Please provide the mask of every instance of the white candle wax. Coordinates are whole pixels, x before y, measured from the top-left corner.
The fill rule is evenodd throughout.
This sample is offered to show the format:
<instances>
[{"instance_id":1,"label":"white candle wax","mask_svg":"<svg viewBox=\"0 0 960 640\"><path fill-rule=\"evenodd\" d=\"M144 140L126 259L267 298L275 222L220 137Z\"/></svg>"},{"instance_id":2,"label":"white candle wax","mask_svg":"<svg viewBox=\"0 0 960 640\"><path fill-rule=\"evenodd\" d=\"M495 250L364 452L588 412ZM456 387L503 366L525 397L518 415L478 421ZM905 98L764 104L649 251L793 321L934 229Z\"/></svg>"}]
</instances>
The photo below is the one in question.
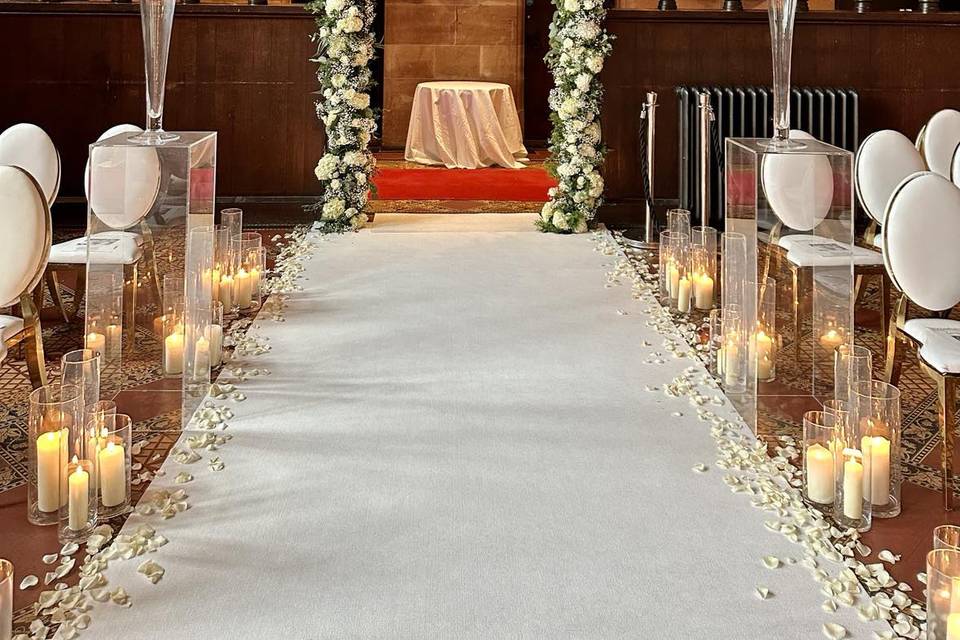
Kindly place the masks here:
<instances>
[{"instance_id":1,"label":"white candle wax","mask_svg":"<svg viewBox=\"0 0 960 640\"><path fill-rule=\"evenodd\" d=\"M721 346L718 348L716 356L717 360L717 373L719 376L723 376L725 368L725 348Z\"/></svg>"},{"instance_id":2,"label":"white candle wax","mask_svg":"<svg viewBox=\"0 0 960 640\"><path fill-rule=\"evenodd\" d=\"M235 279L236 294L237 298L237 305L243 309L250 307L252 303L252 295L250 275L242 268L237 273Z\"/></svg>"},{"instance_id":3,"label":"white candle wax","mask_svg":"<svg viewBox=\"0 0 960 640\"><path fill-rule=\"evenodd\" d=\"M38 508L41 512L50 513L57 511L61 503L60 497L61 493L60 482L63 468L66 463L64 439L69 437L63 430L55 430L41 434L36 440L37 458L37 486Z\"/></svg>"},{"instance_id":4,"label":"white candle wax","mask_svg":"<svg viewBox=\"0 0 960 640\"><path fill-rule=\"evenodd\" d=\"M98 462L100 479L101 501L105 507L113 507L123 503L126 498L126 483L125 450L123 444L109 438L98 454Z\"/></svg>"},{"instance_id":5,"label":"white candle wax","mask_svg":"<svg viewBox=\"0 0 960 640\"><path fill-rule=\"evenodd\" d=\"M724 367L725 381L728 386L737 385L740 374L739 349L736 344L731 341L729 341L724 349L725 363Z\"/></svg>"},{"instance_id":6,"label":"white candle wax","mask_svg":"<svg viewBox=\"0 0 960 640\"><path fill-rule=\"evenodd\" d=\"M209 369L211 365L210 348L210 343L208 339L201 335L196 342L195 347L195 356L194 360L195 364L194 373L197 374Z\"/></svg>"},{"instance_id":7,"label":"white candle wax","mask_svg":"<svg viewBox=\"0 0 960 640\"><path fill-rule=\"evenodd\" d=\"M774 347L773 338L769 336L762 330L757 332L755 339L757 363L757 376L759 380L769 380L772 376L774 364Z\"/></svg>"},{"instance_id":8,"label":"white candle wax","mask_svg":"<svg viewBox=\"0 0 960 640\"><path fill-rule=\"evenodd\" d=\"M672 260L668 264L668 290L670 298L677 298L679 288L680 274L678 269Z\"/></svg>"},{"instance_id":9,"label":"white candle wax","mask_svg":"<svg viewBox=\"0 0 960 640\"><path fill-rule=\"evenodd\" d=\"M712 278L706 274L694 278L695 292L695 305L697 309L704 310L708 310L712 308L713 304L713 296L714 282Z\"/></svg>"},{"instance_id":10,"label":"white candle wax","mask_svg":"<svg viewBox=\"0 0 960 640\"><path fill-rule=\"evenodd\" d=\"M107 326L107 332L106 336L109 353L114 354L114 355L120 353L121 343L121 326L114 324L112 324Z\"/></svg>"},{"instance_id":11,"label":"white candle wax","mask_svg":"<svg viewBox=\"0 0 960 640\"><path fill-rule=\"evenodd\" d=\"M818 443L816 443L807 448L805 458L807 490L807 494L810 500L819 504L833 504L835 497L835 471L833 451Z\"/></svg>"},{"instance_id":12,"label":"white candle wax","mask_svg":"<svg viewBox=\"0 0 960 640\"><path fill-rule=\"evenodd\" d=\"M680 279L678 285L678 310L681 312L689 312L691 300L691 281L685 276Z\"/></svg>"},{"instance_id":13,"label":"white candle wax","mask_svg":"<svg viewBox=\"0 0 960 640\"><path fill-rule=\"evenodd\" d=\"M831 350L844 343L843 337L834 329L830 329L820 337L819 341L822 346Z\"/></svg>"},{"instance_id":14,"label":"white candle wax","mask_svg":"<svg viewBox=\"0 0 960 640\"><path fill-rule=\"evenodd\" d=\"M856 450L845 450L843 455L847 458L844 463L843 494L843 515L847 518L853 520L860 520L862 516L863 498L863 473L862 454Z\"/></svg>"},{"instance_id":15,"label":"white candle wax","mask_svg":"<svg viewBox=\"0 0 960 640\"><path fill-rule=\"evenodd\" d=\"M212 291L212 300L216 301L220 299L220 291L221 273L219 267L213 270L211 275Z\"/></svg>"},{"instance_id":16,"label":"white candle wax","mask_svg":"<svg viewBox=\"0 0 960 640\"><path fill-rule=\"evenodd\" d=\"M949 613L946 618L946 640L960 640L960 613Z\"/></svg>"},{"instance_id":17,"label":"white candle wax","mask_svg":"<svg viewBox=\"0 0 960 640\"><path fill-rule=\"evenodd\" d=\"M862 450L869 469L869 474L864 479L864 493L869 496L872 505L881 506L888 504L890 495L890 441L882 436L864 436L861 440ZM869 487L865 484L869 482Z\"/></svg>"},{"instance_id":18,"label":"white candle wax","mask_svg":"<svg viewBox=\"0 0 960 640\"><path fill-rule=\"evenodd\" d=\"M177 374L182 373L183 367L183 357L184 337L182 333L176 331L165 338L164 346L164 372L171 374Z\"/></svg>"},{"instance_id":19,"label":"white candle wax","mask_svg":"<svg viewBox=\"0 0 960 640\"><path fill-rule=\"evenodd\" d=\"M251 278L251 289L253 293L259 292L260 279L260 275L259 270L255 268L251 268L249 273Z\"/></svg>"},{"instance_id":20,"label":"white candle wax","mask_svg":"<svg viewBox=\"0 0 960 640\"><path fill-rule=\"evenodd\" d=\"M100 354L104 354L105 350L106 337L102 333L92 332L85 335L85 348Z\"/></svg>"},{"instance_id":21,"label":"white candle wax","mask_svg":"<svg viewBox=\"0 0 960 640\"><path fill-rule=\"evenodd\" d=\"M84 528L88 522L89 508L89 474L78 464L73 472L69 476L68 526L71 530L78 531ZM75 457L74 463L78 462Z\"/></svg>"},{"instance_id":22,"label":"white candle wax","mask_svg":"<svg viewBox=\"0 0 960 640\"><path fill-rule=\"evenodd\" d=\"M224 274L221 279L219 292L220 294L220 301L222 302L225 312L233 307L233 299L234 281L232 276L228 274Z\"/></svg>"},{"instance_id":23,"label":"white candle wax","mask_svg":"<svg viewBox=\"0 0 960 640\"><path fill-rule=\"evenodd\" d=\"M207 335L209 344L211 359L211 365L215 367L222 363L223 339L223 333L222 326L218 324L211 324L207 329Z\"/></svg>"}]
</instances>

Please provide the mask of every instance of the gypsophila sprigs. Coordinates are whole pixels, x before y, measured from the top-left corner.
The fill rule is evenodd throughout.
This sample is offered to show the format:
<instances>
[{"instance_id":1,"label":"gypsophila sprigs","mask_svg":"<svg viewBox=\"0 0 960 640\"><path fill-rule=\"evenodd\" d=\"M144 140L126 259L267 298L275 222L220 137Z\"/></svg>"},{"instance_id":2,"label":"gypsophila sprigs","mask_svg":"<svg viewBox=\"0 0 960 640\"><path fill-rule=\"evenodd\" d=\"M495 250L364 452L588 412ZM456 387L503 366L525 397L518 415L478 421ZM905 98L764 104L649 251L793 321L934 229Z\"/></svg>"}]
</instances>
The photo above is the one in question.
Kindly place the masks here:
<instances>
[{"instance_id":1,"label":"gypsophila sprigs","mask_svg":"<svg viewBox=\"0 0 960 640\"><path fill-rule=\"evenodd\" d=\"M317 229L323 232L339 232L358 229L366 223L365 209L376 162L368 147L372 135L376 129L375 114L370 105L370 92L374 83L370 67L375 51L375 41L372 31L375 9L374 0L314 0L306 6L316 17L316 32L311 36L317 50L311 61L318 64L317 76L321 86L321 95L316 104L317 117L324 123L326 134L326 151L314 170L322 188L322 198L307 209L317 214Z\"/></svg>"},{"instance_id":2,"label":"gypsophila sprigs","mask_svg":"<svg viewBox=\"0 0 960 640\"><path fill-rule=\"evenodd\" d=\"M565 233L587 231L587 221L593 218L602 201L604 183L599 171L606 151L601 141L600 113L604 91L598 76L611 49L612 38L603 27L606 14L602 0L553 0L557 7L550 29L550 50L545 59L555 83L549 97L553 127L550 141L551 169L560 184L549 191L550 199L544 206L537 224L542 231Z\"/></svg>"}]
</instances>

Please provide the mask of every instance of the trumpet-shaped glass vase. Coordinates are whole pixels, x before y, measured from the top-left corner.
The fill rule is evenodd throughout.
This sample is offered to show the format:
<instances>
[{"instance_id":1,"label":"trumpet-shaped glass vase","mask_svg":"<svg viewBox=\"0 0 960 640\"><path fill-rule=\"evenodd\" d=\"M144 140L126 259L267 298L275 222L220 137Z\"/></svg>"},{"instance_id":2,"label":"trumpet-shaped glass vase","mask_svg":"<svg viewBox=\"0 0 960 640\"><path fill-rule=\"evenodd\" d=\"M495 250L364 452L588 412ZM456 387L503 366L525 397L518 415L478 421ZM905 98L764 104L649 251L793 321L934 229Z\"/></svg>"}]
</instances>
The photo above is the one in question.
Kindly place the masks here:
<instances>
[{"instance_id":1,"label":"trumpet-shaped glass vase","mask_svg":"<svg viewBox=\"0 0 960 640\"><path fill-rule=\"evenodd\" d=\"M142 34L144 47L146 90L146 126L144 131L131 137L131 141L141 144L161 144L179 139L178 135L163 130L163 117L165 85L170 40L176 0L140 0Z\"/></svg>"}]
</instances>

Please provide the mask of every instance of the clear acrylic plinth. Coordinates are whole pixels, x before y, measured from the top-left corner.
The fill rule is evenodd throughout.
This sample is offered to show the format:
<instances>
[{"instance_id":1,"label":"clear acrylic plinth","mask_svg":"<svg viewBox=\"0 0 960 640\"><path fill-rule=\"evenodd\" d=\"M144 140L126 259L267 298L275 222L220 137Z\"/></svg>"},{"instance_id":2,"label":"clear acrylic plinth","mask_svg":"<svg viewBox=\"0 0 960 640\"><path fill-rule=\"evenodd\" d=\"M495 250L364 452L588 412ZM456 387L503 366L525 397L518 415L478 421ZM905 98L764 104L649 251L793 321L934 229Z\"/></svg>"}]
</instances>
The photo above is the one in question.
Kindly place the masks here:
<instances>
[{"instance_id":1,"label":"clear acrylic plinth","mask_svg":"<svg viewBox=\"0 0 960 640\"><path fill-rule=\"evenodd\" d=\"M852 174L853 158L848 151L807 138L799 148L771 148L766 139L727 138L725 148L726 209L724 251L736 250L737 255L721 256L723 270L722 306L725 317L738 317L737 329L723 338L740 354L756 353L758 334L770 319L761 299L771 285L781 291L773 296L779 345L783 345L775 376L760 376L756 358L741 357L737 379L725 385L727 393L747 424L760 436L778 434L777 425L785 422L798 423L804 412L819 409L834 393L833 350L839 344L852 343L854 288L853 265L854 222Z\"/></svg>"},{"instance_id":2,"label":"clear acrylic plinth","mask_svg":"<svg viewBox=\"0 0 960 640\"><path fill-rule=\"evenodd\" d=\"M116 399L121 406L148 406L158 414L180 412L179 419L164 421L176 430L187 424L209 388L211 361L206 337L209 333L214 257L214 215L217 136L215 132L177 132L178 139L159 144L145 144L124 133L91 145L88 190L87 265L85 323L87 333L108 325L122 324L120 349L108 350L102 371L102 397ZM182 315L177 323L164 322L164 282L182 286ZM177 375L165 373L164 358L172 353L164 344L169 337L183 362Z\"/></svg>"}]
</instances>

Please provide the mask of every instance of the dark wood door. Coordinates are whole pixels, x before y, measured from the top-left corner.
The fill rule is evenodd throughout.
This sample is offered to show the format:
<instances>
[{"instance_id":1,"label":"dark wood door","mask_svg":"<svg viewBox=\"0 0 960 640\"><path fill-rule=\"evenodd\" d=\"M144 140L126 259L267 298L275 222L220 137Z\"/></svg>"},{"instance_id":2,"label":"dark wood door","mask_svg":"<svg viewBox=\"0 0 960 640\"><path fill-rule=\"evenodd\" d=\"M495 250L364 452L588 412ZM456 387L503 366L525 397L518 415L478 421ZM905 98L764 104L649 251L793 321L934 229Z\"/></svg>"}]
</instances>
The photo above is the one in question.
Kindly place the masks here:
<instances>
[{"instance_id":1,"label":"dark wood door","mask_svg":"<svg viewBox=\"0 0 960 640\"><path fill-rule=\"evenodd\" d=\"M525 0L524 53L524 136L528 145L532 147L545 146L550 134L548 96L553 82L543 59L549 48L549 27L554 11L554 6L551 0Z\"/></svg>"}]
</instances>

